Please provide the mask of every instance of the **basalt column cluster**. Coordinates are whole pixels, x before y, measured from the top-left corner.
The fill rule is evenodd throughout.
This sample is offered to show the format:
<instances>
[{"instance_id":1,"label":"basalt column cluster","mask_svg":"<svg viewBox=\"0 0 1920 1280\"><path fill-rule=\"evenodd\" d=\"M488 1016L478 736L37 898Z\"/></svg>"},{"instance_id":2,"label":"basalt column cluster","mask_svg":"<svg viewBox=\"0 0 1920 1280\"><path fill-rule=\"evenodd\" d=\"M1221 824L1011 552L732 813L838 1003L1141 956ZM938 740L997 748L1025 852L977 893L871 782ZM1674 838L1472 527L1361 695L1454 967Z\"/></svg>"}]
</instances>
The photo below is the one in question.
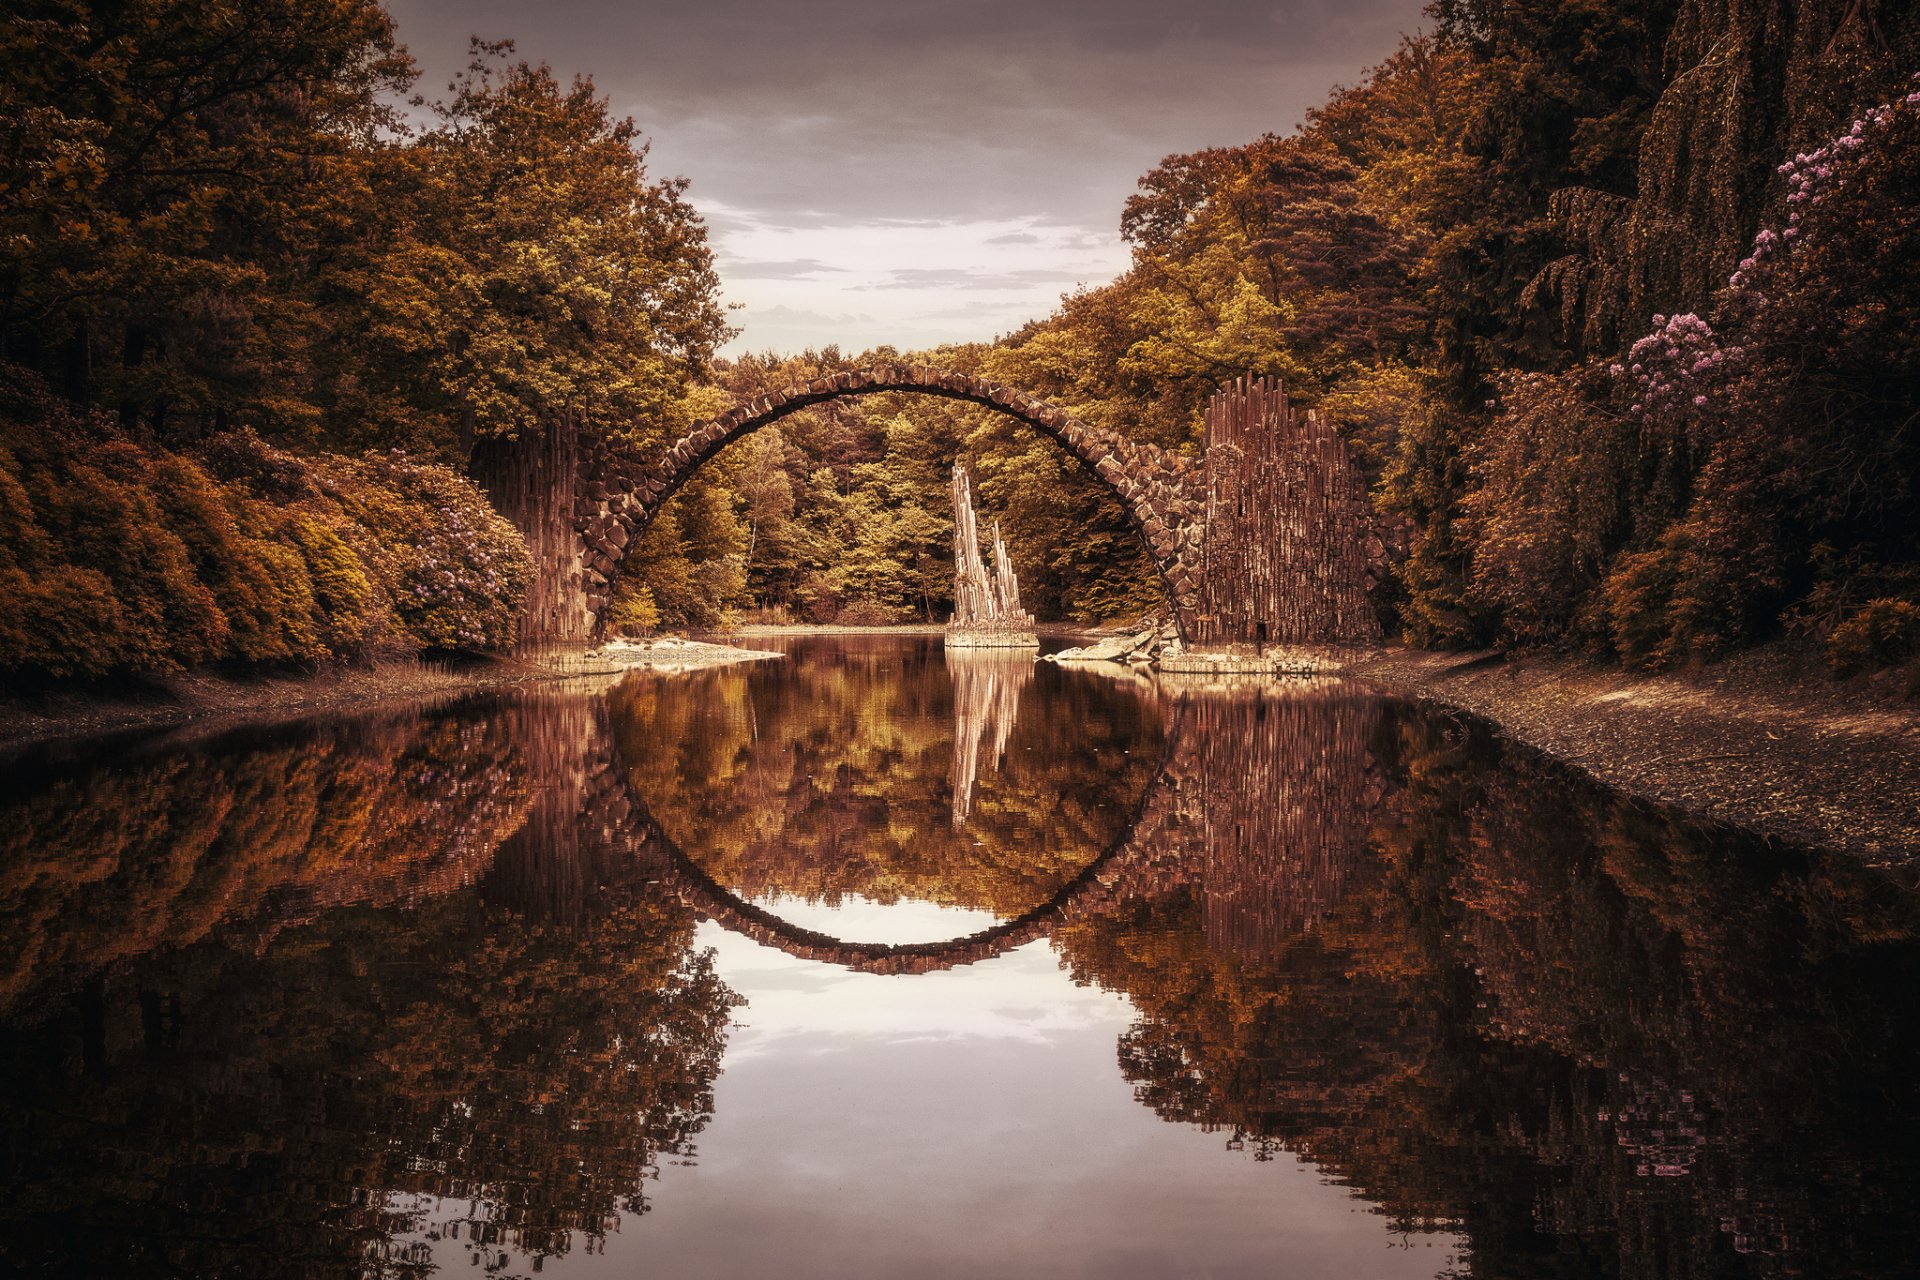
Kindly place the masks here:
<instances>
[{"instance_id":1,"label":"basalt column cluster","mask_svg":"<svg viewBox=\"0 0 1920 1280\"><path fill-rule=\"evenodd\" d=\"M1245 378L1211 398L1207 412L1207 505L1197 613L1188 642L1196 646L1333 644L1372 645L1381 641L1381 628L1368 594L1377 577L1385 550L1374 532L1364 487L1339 436L1318 412L1295 413L1278 384L1265 378Z\"/></svg>"},{"instance_id":2,"label":"basalt column cluster","mask_svg":"<svg viewBox=\"0 0 1920 1280\"><path fill-rule=\"evenodd\" d=\"M1021 605L1017 579L997 521L992 528L992 566L990 571L981 552L977 515L972 502L969 476L963 466L956 463L953 472L954 540L956 573L953 615L945 637L948 648L1037 648L1034 619Z\"/></svg>"}]
</instances>

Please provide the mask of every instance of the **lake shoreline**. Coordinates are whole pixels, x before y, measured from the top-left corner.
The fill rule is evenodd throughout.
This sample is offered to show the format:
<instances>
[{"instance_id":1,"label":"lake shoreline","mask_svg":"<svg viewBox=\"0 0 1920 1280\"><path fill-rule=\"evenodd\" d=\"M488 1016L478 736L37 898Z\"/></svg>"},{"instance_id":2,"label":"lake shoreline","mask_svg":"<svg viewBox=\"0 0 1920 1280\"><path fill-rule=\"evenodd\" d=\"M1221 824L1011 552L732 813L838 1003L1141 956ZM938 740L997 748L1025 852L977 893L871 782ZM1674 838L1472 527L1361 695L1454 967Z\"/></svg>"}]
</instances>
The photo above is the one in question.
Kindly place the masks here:
<instances>
[{"instance_id":1,"label":"lake shoreline","mask_svg":"<svg viewBox=\"0 0 1920 1280\"><path fill-rule=\"evenodd\" d=\"M127 732L190 729L198 732L300 719L313 715L368 710L395 703L435 702L476 693L526 688L584 679L616 679L635 669L671 674L778 656L726 645L674 640L652 655L626 655L614 661L567 658L550 663L510 657L447 660L393 659L362 667L331 667L309 672L262 672L235 674L199 670L168 677L66 686L51 684L33 692L0 689L0 755Z\"/></svg>"},{"instance_id":2,"label":"lake shoreline","mask_svg":"<svg viewBox=\"0 0 1920 1280\"><path fill-rule=\"evenodd\" d=\"M831 624L746 624L722 630L696 631L690 633L722 641L762 638L875 635L943 637L949 628L944 624L911 623L862 626ZM1054 623L1035 626L1034 631L1042 637L1069 639L1108 634L1116 629L1090 624Z\"/></svg>"},{"instance_id":3,"label":"lake shoreline","mask_svg":"<svg viewBox=\"0 0 1920 1280\"><path fill-rule=\"evenodd\" d=\"M1840 851L1878 866L1920 865L1920 706L1862 682L1835 683L1809 659L1778 648L1758 650L1697 671L1648 675L1578 657L1389 649L1349 664L1344 674L1392 693L1438 702L1484 718L1510 737L1627 794L1798 844ZM621 668L499 658L446 663L416 660L306 673L231 675L202 672L155 680L0 695L0 754L138 730L212 730L591 678L616 678L630 668L684 671L767 656L734 643L754 638L872 635L938 636L943 627L754 626L716 633L709 653L680 651ZM1088 628L1043 627L1049 636L1085 636Z\"/></svg>"},{"instance_id":4,"label":"lake shoreline","mask_svg":"<svg viewBox=\"0 0 1920 1280\"><path fill-rule=\"evenodd\" d=\"M1695 671L1644 674L1581 657L1388 649L1348 667L1348 674L1389 691L1441 703L1487 719L1506 735L1623 793L1799 845L1845 853L1873 865L1905 869L1920 864L1920 706L1868 681L1834 682L1810 655L1768 646Z\"/></svg>"}]
</instances>

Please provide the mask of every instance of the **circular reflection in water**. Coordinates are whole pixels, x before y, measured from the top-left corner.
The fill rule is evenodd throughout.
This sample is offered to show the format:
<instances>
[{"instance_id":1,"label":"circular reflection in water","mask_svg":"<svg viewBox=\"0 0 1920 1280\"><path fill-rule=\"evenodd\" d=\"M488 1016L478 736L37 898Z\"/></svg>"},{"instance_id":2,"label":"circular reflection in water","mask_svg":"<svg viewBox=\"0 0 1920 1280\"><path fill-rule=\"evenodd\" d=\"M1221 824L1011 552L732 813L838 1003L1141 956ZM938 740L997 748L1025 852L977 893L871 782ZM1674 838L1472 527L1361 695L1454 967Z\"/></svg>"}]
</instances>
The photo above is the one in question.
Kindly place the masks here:
<instances>
[{"instance_id":1,"label":"circular reflection in water","mask_svg":"<svg viewBox=\"0 0 1920 1280\"><path fill-rule=\"evenodd\" d=\"M705 876L750 907L858 908L840 918L870 930L875 941L925 944L1017 919L1052 901L1123 838L1161 761L1165 736L1161 708L1149 689L1032 661L1030 655L944 654L937 639L835 637L789 641L787 660L666 678L636 675L610 695L613 731L636 794L667 839ZM959 917L926 912L927 905L967 913Z\"/></svg>"}]
</instances>

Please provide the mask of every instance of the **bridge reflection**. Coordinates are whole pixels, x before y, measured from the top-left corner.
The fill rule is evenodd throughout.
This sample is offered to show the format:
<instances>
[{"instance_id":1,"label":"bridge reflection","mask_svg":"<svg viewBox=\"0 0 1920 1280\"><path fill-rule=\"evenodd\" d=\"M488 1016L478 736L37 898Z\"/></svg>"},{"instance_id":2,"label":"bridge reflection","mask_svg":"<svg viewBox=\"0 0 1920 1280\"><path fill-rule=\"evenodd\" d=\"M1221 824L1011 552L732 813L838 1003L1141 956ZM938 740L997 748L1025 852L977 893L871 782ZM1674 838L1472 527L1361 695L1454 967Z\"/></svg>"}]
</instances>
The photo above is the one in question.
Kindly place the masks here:
<instances>
[{"instance_id":1,"label":"bridge reflection","mask_svg":"<svg viewBox=\"0 0 1920 1280\"><path fill-rule=\"evenodd\" d=\"M1201 893L1209 938L1256 953L1315 923L1339 898L1366 859L1366 829L1383 790L1373 768L1373 739L1382 722L1377 699L1339 682L1270 681L1226 687L1169 684L1153 697L1163 727L1162 756L1118 834L1045 900L984 931L943 942L883 944L837 939L795 925L725 886L682 848L654 817L623 759L611 758L597 774L583 805L598 846L620 849L654 870L663 886L706 919L795 957L876 974L928 973L980 962L1049 935L1063 924L1111 910L1116 902L1193 886ZM993 759L1003 756L1020 685L1032 677L1031 664L969 660L954 664L958 726L953 772L956 815L974 785L974 766L983 736L994 734Z\"/></svg>"}]
</instances>

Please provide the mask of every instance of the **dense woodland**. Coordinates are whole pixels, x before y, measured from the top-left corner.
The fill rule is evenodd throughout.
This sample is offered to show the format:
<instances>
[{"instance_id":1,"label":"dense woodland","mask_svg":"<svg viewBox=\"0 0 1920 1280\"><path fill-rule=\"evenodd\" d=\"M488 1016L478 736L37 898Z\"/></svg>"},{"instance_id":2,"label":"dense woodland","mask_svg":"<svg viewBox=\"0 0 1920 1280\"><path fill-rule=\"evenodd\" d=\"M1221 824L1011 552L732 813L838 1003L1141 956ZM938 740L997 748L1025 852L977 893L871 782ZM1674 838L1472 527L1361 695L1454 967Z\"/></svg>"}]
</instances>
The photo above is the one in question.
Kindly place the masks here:
<instances>
[{"instance_id":1,"label":"dense woodland","mask_svg":"<svg viewBox=\"0 0 1920 1280\"><path fill-rule=\"evenodd\" d=\"M488 44L440 98L422 97L390 19L373 0L149 0L124 6L29 2L0 28L0 370L0 668L82 672L504 644L530 570L477 510L467 522L487 545L425 550L449 615L430 626L408 614L424 582L367 551L554 432L598 431L645 446L749 393L895 353L984 374L1048 398L1092 424L1191 451L1208 394L1245 371L1274 375L1340 427L1367 476L1398 570L1377 602L1392 633L1421 645L1575 645L1648 667L1692 663L1785 635L1822 648L1839 673L1912 664L1920 648L1920 448L1915 432L1920 294L1920 13L1903 1L1434 0L1428 30L1327 100L1299 131L1165 159L1118 214L1133 268L999 341L925 352L716 358L729 333L705 232L682 182L650 173L642 136L592 89ZM1103 619L1152 607L1153 579L1119 508L1051 444L985 409L886 395L808 410L733 447L677 498L629 560L615 619L621 627L708 626L746 614L854 622L942 618L951 598L946 468L964 456L986 513L1001 520L1040 616ZM237 457L273 457L323 475L307 504L342 508L332 523L276 497ZM335 592L336 542L352 554L363 590ZM408 488L379 467L432 477Z\"/></svg>"}]
</instances>

